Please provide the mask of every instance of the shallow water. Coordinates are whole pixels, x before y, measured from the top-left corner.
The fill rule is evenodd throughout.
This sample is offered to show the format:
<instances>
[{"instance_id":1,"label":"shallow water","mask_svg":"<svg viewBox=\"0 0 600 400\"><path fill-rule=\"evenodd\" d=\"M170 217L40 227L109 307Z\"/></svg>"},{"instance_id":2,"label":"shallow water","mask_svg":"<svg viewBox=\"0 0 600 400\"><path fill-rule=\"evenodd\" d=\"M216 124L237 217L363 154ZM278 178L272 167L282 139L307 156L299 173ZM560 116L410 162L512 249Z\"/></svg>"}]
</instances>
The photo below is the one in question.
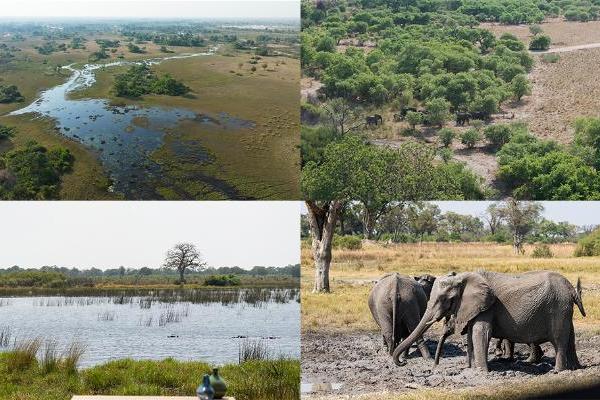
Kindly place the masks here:
<instances>
[{"instance_id":1,"label":"shallow water","mask_svg":"<svg viewBox=\"0 0 600 400\"><path fill-rule=\"evenodd\" d=\"M112 297L15 297L0 299L0 333L6 326L11 328L11 341L37 337L56 340L61 350L74 341L84 344L87 348L79 366L87 367L113 360L129 357L135 359L162 359L170 357L180 360L204 361L213 364L238 363L239 344L245 340L263 340L273 356L283 355L296 358L300 358L300 303L294 300L283 302L271 301L253 305L243 301L225 305L221 302L195 303L191 301L162 302L156 299L150 304L142 297L134 297L121 304Z\"/></svg>"},{"instance_id":2,"label":"shallow water","mask_svg":"<svg viewBox=\"0 0 600 400\"><path fill-rule=\"evenodd\" d=\"M88 99L74 100L68 98L68 93L91 86L95 81L95 72L100 69L132 64L132 62L121 61L104 64L87 64L81 69L75 69L71 66L62 67L72 72L70 78L64 83L43 92L36 101L24 108L14 111L11 115L34 113L38 116L54 118L58 132L67 137L80 142L97 154L113 183L111 190L122 194L129 199L153 199L160 198L155 189L158 181L165 183L159 165L149 159L149 155L162 145L166 130L174 127L183 120L192 120L200 126L222 127L224 130L249 128L253 126L252 122L243 120L225 113L216 115L198 114L193 111L181 108L112 106L105 99ZM214 188L230 197L236 197L237 192L226 183L213 179L209 182ZM156 64L165 60L210 55L210 52L151 59L144 61L150 64ZM201 163L211 161L208 153L199 146L194 146L194 161ZM174 148L176 155L186 155L185 149Z\"/></svg>"}]
</instances>

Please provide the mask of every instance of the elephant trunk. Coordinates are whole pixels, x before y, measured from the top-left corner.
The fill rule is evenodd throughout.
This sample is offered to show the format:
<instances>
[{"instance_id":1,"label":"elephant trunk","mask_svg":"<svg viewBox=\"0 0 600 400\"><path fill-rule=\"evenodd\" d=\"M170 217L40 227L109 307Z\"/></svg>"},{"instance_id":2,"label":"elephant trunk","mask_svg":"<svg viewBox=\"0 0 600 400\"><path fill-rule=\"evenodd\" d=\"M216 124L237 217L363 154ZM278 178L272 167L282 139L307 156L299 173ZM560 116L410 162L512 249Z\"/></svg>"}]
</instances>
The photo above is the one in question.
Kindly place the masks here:
<instances>
[{"instance_id":1,"label":"elephant trunk","mask_svg":"<svg viewBox=\"0 0 600 400\"><path fill-rule=\"evenodd\" d=\"M441 336L436 349L434 364L436 367L439 363L439 359L441 355L443 347L443 345L447 337L450 336L450 332L443 332L445 333Z\"/></svg>"},{"instance_id":2,"label":"elephant trunk","mask_svg":"<svg viewBox=\"0 0 600 400\"><path fill-rule=\"evenodd\" d=\"M418 325L409 336L396 347L393 353L393 359L395 364L402 367L402 363L400 361L400 355L405 351L424 334L427 330L435 321L431 312L430 311L426 311Z\"/></svg>"}]
</instances>

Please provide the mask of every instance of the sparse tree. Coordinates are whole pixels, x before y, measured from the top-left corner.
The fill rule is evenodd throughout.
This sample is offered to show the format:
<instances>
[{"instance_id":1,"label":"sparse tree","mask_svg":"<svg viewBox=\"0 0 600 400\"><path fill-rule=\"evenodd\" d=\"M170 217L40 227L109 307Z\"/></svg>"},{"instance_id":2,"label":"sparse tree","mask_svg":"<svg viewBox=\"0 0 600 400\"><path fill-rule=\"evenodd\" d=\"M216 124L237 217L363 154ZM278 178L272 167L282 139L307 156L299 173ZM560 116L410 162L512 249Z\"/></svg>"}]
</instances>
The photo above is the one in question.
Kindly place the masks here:
<instances>
[{"instance_id":1,"label":"sparse tree","mask_svg":"<svg viewBox=\"0 0 600 400\"><path fill-rule=\"evenodd\" d=\"M185 282L184 275L186 271L197 270L201 270L206 267L206 263L202 261L201 255L194 244L190 243L178 243L166 253L166 257L163 265L165 269L170 269L178 271L180 275L179 283L184 284Z\"/></svg>"},{"instance_id":2,"label":"sparse tree","mask_svg":"<svg viewBox=\"0 0 600 400\"><path fill-rule=\"evenodd\" d=\"M442 98L435 98L430 100L426 103L426 107L428 115L427 118L429 123L442 127L446 120L449 118L450 114L449 110L450 106L449 102Z\"/></svg>"},{"instance_id":3,"label":"sparse tree","mask_svg":"<svg viewBox=\"0 0 600 400\"><path fill-rule=\"evenodd\" d=\"M483 217L487 224L491 234L494 236L502 224L502 216L498 204L494 203L489 205L487 209L487 213Z\"/></svg>"},{"instance_id":4,"label":"sparse tree","mask_svg":"<svg viewBox=\"0 0 600 400\"><path fill-rule=\"evenodd\" d=\"M415 130L416 126L417 125L422 123L423 121L423 113L419 112L410 111L406 113L405 119L409 124L410 125L412 130Z\"/></svg>"},{"instance_id":5,"label":"sparse tree","mask_svg":"<svg viewBox=\"0 0 600 400\"><path fill-rule=\"evenodd\" d=\"M541 204L534 202L518 201L512 198L497 208L502 218L506 223L513 236L513 246L515 254L524 254L523 244L527 235L534 229L540 218L543 207Z\"/></svg>"},{"instance_id":6,"label":"sparse tree","mask_svg":"<svg viewBox=\"0 0 600 400\"><path fill-rule=\"evenodd\" d=\"M531 94L531 86L529 81L524 74L517 75L511 80L510 85L511 90L516 100L520 101L523 96Z\"/></svg>"},{"instance_id":7,"label":"sparse tree","mask_svg":"<svg viewBox=\"0 0 600 400\"><path fill-rule=\"evenodd\" d=\"M330 124L334 129L338 136L342 136L357 127L358 114L356 111L356 107L351 104L346 100L341 98L335 98L325 104L322 108L325 112Z\"/></svg>"},{"instance_id":8,"label":"sparse tree","mask_svg":"<svg viewBox=\"0 0 600 400\"><path fill-rule=\"evenodd\" d=\"M542 27L540 25L534 24L535 25L530 25L529 28L530 33L535 36L542 33L543 31Z\"/></svg>"}]
</instances>

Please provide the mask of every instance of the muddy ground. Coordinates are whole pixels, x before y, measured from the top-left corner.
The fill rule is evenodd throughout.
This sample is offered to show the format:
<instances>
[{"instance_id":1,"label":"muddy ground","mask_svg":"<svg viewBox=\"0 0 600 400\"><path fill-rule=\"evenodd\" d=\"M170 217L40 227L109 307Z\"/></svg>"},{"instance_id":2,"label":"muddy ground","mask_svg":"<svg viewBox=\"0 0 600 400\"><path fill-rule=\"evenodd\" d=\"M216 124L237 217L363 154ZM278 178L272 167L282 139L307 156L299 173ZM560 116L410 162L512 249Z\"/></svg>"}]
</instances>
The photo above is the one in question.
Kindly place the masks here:
<instances>
[{"instance_id":1,"label":"muddy ground","mask_svg":"<svg viewBox=\"0 0 600 400\"><path fill-rule=\"evenodd\" d=\"M528 346L515 344L515 362L496 360L493 354L493 345L490 346L489 364L490 372L488 373L466 367L466 346L457 334L448 338L444 346L444 355L438 367L433 368L433 362L423 359L414 345L411 349L407 365L403 367L397 367L383 346L381 336L377 333L305 333L302 337L302 383L322 383L343 384L336 391L322 388L312 393L316 396L331 394L339 395L384 392L405 392L428 388L439 388L459 389L507 384L507 379L513 382L523 382L534 377L551 377L560 374L570 378L582 376L600 376L600 335L581 331L576 329L577 340L576 345L579 359L584 368L576 371L565 371L558 373L553 370L554 362L554 350L550 344L543 344L544 356L540 364L531 364L524 361L528 355ZM438 334L426 334L428 348L434 355ZM313 395L304 394L302 398L309 398Z\"/></svg>"}]
</instances>

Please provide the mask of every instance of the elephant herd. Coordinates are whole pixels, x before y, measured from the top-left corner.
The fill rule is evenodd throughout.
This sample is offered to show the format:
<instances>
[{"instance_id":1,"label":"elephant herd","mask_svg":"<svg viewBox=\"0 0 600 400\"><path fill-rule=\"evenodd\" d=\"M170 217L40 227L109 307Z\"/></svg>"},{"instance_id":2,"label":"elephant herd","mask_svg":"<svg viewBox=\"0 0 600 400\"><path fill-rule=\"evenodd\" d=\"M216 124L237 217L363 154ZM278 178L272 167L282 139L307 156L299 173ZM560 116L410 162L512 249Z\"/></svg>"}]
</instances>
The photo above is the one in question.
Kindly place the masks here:
<instances>
[{"instance_id":1,"label":"elephant herd","mask_svg":"<svg viewBox=\"0 0 600 400\"><path fill-rule=\"evenodd\" d=\"M528 344L530 348L529 362L538 363L543 353L539 345L549 341L554 347L556 356L555 367L557 371L580 368L575 346L575 335L573 323L573 304L577 305L581 314L585 316L581 295L581 284L578 278L576 289L563 275L550 271L536 271L514 275L485 271L453 273L437 278L431 275L410 277L394 273L383 276L373 287L368 300L369 308L383 336L383 341L397 366L405 365L408 349L415 342L423 358L431 360L431 356L422 336L435 322L444 319L443 329L436 351L434 363L438 364L445 340L449 335L456 333L467 336L467 366L488 371L488 348L491 338L497 339L495 354L509 358L513 356L514 343Z\"/></svg>"}]
</instances>

